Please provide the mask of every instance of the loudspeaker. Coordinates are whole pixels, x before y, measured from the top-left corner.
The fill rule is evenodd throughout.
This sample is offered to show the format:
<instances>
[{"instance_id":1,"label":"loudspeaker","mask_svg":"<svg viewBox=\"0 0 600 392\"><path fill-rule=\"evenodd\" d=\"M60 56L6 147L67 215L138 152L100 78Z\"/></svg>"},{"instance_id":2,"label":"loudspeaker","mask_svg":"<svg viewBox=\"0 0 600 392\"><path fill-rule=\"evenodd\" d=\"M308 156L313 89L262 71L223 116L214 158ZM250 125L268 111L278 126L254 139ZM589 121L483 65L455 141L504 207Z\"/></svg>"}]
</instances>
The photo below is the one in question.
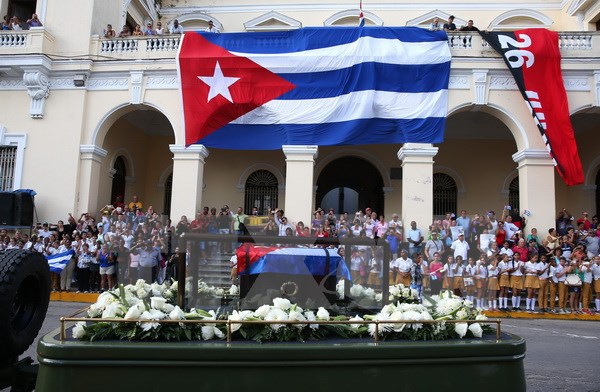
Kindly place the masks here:
<instances>
[{"instance_id":1,"label":"loudspeaker","mask_svg":"<svg viewBox=\"0 0 600 392\"><path fill-rule=\"evenodd\" d=\"M34 210L34 204L33 197L31 194L24 192L15 192L14 211L14 226L33 226Z\"/></svg>"},{"instance_id":2,"label":"loudspeaker","mask_svg":"<svg viewBox=\"0 0 600 392\"><path fill-rule=\"evenodd\" d=\"M0 225L5 226L14 226L14 193L10 192L0 192Z\"/></svg>"}]
</instances>

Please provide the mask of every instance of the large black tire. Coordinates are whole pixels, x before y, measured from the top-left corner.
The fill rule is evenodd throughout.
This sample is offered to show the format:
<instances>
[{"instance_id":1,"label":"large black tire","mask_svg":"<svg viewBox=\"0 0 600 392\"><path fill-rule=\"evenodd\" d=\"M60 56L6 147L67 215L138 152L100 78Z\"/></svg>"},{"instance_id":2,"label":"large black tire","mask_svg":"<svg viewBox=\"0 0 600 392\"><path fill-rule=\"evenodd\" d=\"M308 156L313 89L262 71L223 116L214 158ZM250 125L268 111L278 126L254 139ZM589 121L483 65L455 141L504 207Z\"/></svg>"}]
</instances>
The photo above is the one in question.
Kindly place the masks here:
<instances>
[{"instance_id":1,"label":"large black tire","mask_svg":"<svg viewBox=\"0 0 600 392\"><path fill-rule=\"evenodd\" d=\"M12 361L29 348L35 339L44 321L48 307L51 287L49 267L47 261L44 256L36 252L14 249L0 252L0 364Z\"/></svg>"}]
</instances>

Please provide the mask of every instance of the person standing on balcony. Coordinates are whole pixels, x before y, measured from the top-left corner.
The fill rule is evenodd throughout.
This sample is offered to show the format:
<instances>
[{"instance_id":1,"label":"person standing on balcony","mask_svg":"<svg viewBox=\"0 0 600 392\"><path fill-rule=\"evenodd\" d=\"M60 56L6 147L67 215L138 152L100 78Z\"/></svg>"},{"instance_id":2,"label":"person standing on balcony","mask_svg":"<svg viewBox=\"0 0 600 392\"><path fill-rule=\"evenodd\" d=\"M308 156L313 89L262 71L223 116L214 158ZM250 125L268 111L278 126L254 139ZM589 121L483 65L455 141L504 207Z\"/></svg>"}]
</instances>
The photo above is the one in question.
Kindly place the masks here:
<instances>
[{"instance_id":1,"label":"person standing on balcony","mask_svg":"<svg viewBox=\"0 0 600 392\"><path fill-rule=\"evenodd\" d=\"M473 25L473 20L468 20L467 26L465 26L461 27L460 31L478 32L479 30L478 28Z\"/></svg>"},{"instance_id":2,"label":"person standing on balcony","mask_svg":"<svg viewBox=\"0 0 600 392\"><path fill-rule=\"evenodd\" d=\"M456 31L457 29L457 28L454 22L455 17L452 14L448 19L448 23L445 23L443 26L443 30L448 31Z\"/></svg>"},{"instance_id":3,"label":"person standing on balcony","mask_svg":"<svg viewBox=\"0 0 600 392\"><path fill-rule=\"evenodd\" d=\"M3 19L2 26L2 30L11 30L11 20L9 16L7 15L5 15Z\"/></svg>"},{"instance_id":4,"label":"person standing on balcony","mask_svg":"<svg viewBox=\"0 0 600 392\"><path fill-rule=\"evenodd\" d=\"M131 36L131 33L128 26L126 25L124 25L121 32L120 32L118 36L119 38L123 38Z\"/></svg>"},{"instance_id":5,"label":"person standing on balcony","mask_svg":"<svg viewBox=\"0 0 600 392\"><path fill-rule=\"evenodd\" d=\"M13 18L11 18L11 29L14 31L21 31L25 29L22 26L22 21L17 16L13 16Z\"/></svg>"},{"instance_id":6,"label":"person standing on balcony","mask_svg":"<svg viewBox=\"0 0 600 392\"><path fill-rule=\"evenodd\" d=\"M204 30L205 32L214 33L220 33L220 31L216 26L215 28L214 24L212 20L209 20L208 23L208 27Z\"/></svg>"},{"instance_id":7,"label":"person standing on balcony","mask_svg":"<svg viewBox=\"0 0 600 392\"><path fill-rule=\"evenodd\" d=\"M141 26L138 24L137 24L134 29L133 33L130 35L135 36L143 36L144 34L145 33L141 30Z\"/></svg>"},{"instance_id":8,"label":"person standing on balcony","mask_svg":"<svg viewBox=\"0 0 600 392\"><path fill-rule=\"evenodd\" d=\"M430 25L429 30L433 31L437 31L442 30L442 25L440 25L438 17L435 17Z\"/></svg>"},{"instance_id":9,"label":"person standing on balcony","mask_svg":"<svg viewBox=\"0 0 600 392\"><path fill-rule=\"evenodd\" d=\"M37 15L37 14L33 13L31 19L30 19L27 20L27 24L31 27L42 27L43 25L41 21L39 19Z\"/></svg>"},{"instance_id":10,"label":"person standing on balcony","mask_svg":"<svg viewBox=\"0 0 600 392\"><path fill-rule=\"evenodd\" d=\"M107 24L107 28L103 31L103 34L104 38L111 39L115 37L115 30L113 29L111 24ZM126 27L125 25L124 27Z\"/></svg>"},{"instance_id":11,"label":"person standing on balcony","mask_svg":"<svg viewBox=\"0 0 600 392\"><path fill-rule=\"evenodd\" d=\"M157 22L157 27L155 31L156 35L164 35L165 31L166 30L162 27L162 23L160 22L161 21Z\"/></svg>"},{"instance_id":12,"label":"person standing on balcony","mask_svg":"<svg viewBox=\"0 0 600 392\"><path fill-rule=\"evenodd\" d=\"M146 28L143 33L143 35L150 36L156 35L156 32L153 27L153 23L152 22L148 22L146 26Z\"/></svg>"},{"instance_id":13,"label":"person standing on balcony","mask_svg":"<svg viewBox=\"0 0 600 392\"><path fill-rule=\"evenodd\" d=\"M170 27L169 32L171 34L183 34L184 32L183 28L179 23L177 19L176 18L173 22L172 26Z\"/></svg>"}]
</instances>

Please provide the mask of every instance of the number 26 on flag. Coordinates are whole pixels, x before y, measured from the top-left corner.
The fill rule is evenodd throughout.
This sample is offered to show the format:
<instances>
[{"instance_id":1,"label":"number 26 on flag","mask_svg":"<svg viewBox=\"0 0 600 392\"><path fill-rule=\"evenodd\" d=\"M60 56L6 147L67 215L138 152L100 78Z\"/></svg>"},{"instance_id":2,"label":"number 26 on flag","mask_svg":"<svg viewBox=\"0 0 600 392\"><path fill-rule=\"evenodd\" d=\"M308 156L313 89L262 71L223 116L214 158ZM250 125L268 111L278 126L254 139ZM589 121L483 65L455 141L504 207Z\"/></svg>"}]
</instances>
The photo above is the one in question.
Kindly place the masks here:
<instances>
[{"instance_id":1,"label":"number 26 on flag","mask_svg":"<svg viewBox=\"0 0 600 392\"><path fill-rule=\"evenodd\" d=\"M504 55L512 68L521 68L524 62L527 68L529 68L534 64L535 60L533 53L528 50L522 49L530 47L531 43L531 38L525 34L518 34L520 41L518 41L506 35L498 35L498 39L502 48L507 50L509 47L520 48L518 49L512 49L505 52Z\"/></svg>"}]
</instances>

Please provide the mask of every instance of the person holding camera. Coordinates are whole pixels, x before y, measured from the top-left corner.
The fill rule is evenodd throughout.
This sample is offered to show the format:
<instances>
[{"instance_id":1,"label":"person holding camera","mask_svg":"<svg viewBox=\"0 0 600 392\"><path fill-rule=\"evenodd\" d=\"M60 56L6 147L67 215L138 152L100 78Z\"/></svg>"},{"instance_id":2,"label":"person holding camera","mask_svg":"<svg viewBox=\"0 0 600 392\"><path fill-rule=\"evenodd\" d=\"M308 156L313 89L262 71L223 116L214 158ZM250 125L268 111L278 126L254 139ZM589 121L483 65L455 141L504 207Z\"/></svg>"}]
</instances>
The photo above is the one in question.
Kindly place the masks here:
<instances>
[{"instance_id":1,"label":"person holding camera","mask_svg":"<svg viewBox=\"0 0 600 392\"><path fill-rule=\"evenodd\" d=\"M138 276L143 279L148 283L156 281L158 269L162 259L159 249L152 247L153 243L152 240L143 240L137 242L131 249L131 253L138 256Z\"/></svg>"}]
</instances>

